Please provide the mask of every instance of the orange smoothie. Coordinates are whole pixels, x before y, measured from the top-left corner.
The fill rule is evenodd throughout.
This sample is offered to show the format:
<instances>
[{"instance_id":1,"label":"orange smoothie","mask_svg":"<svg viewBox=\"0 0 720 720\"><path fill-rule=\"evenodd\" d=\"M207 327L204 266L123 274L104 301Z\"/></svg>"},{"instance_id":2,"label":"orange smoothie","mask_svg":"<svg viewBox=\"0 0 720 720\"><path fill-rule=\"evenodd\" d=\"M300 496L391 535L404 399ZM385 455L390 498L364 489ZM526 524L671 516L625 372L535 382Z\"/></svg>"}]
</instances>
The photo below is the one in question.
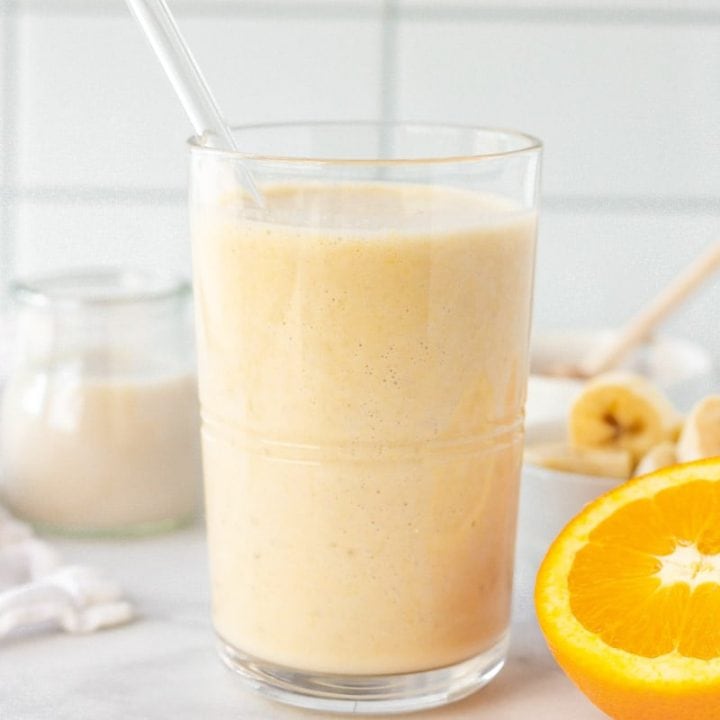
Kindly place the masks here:
<instances>
[{"instance_id":1,"label":"orange smoothie","mask_svg":"<svg viewBox=\"0 0 720 720\"><path fill-rule=\"evenodd\" d=\"M443 667L473 657L501 641L508 628L534 259L535 216L498 197L438 186L379 183L269 185L262 188L274 222L246 217L231 198L194 203L193 232L203 451L214 622L221 639L245 653L281 665L318 672L361 674L405 673Z\"/></svg>"}]
</instances>

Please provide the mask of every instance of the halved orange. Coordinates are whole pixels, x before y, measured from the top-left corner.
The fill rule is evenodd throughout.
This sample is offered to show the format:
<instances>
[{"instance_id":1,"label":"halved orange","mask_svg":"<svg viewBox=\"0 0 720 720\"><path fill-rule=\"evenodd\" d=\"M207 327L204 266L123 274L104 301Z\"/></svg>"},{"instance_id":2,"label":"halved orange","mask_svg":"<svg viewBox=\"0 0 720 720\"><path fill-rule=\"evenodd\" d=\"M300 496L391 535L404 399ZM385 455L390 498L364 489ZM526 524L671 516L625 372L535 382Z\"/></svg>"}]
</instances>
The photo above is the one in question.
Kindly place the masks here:
<instances>
[{"instance_id":1,"label":"halved orange","mask_svg":"<svg viewBox=\"0 0 720 720\"><path fill-rule=\"evenodd\" d=\"M561 667L595 705L616 720L716 720L720 718L720 457L664 469L627 482L591 503L562 531L549 550L538 573L535 600L539 623L551 650Z\"/></svg>"}]
</instances>

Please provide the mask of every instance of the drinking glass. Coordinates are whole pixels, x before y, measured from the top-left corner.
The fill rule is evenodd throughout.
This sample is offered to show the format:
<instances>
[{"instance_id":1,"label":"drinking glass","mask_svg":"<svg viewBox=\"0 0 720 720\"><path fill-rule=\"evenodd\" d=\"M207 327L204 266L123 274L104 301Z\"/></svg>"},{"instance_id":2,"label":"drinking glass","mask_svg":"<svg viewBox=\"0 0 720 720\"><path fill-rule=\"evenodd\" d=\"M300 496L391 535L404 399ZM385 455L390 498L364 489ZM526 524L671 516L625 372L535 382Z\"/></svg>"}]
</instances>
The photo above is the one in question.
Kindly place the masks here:
<instances>
[{"instance_id":1,"label":"drinking glass","mask_svg":"<svg viewBox=\"0 0 720 720\"><path fill-rule=\"evenodd\" d=\"M448 703L481 687L501 670L507 647L532 295L540 141L517 131L443 126L360 123L303 123L244 127L234 130L238 153L214 148L202 138L191 139L191 213L204 472L214 623L224 661L262 693L288 703L323 710L369 713L402 712ZM251 173L264 197L262 208L239 186L240 168Z\"/></svg>"}]
</instances>

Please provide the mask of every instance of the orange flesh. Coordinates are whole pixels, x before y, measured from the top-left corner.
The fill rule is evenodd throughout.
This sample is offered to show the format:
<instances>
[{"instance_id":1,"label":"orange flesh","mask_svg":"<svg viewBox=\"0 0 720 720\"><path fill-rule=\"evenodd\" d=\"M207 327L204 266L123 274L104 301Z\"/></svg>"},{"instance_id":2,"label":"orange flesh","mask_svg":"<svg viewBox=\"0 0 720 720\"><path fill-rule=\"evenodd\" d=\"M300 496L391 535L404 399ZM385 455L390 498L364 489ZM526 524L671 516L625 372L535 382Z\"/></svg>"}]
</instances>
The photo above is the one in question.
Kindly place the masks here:
<instances>
[{"instance_id":1,"label":"orange flesh","mask_svg":"<svg viewBox=\"0 0 720 720\"><path fill-rule=\"evenodd\" d=\"M580 623L610 646L641 656L651 658L675 652L683 656L708 660L720 656L720 536L720 482L698 480L660 491L653 498L638 500L620 508L591 532L587 544L576 555L568 579L571 609Z\"/></svg>"}]
</instances>

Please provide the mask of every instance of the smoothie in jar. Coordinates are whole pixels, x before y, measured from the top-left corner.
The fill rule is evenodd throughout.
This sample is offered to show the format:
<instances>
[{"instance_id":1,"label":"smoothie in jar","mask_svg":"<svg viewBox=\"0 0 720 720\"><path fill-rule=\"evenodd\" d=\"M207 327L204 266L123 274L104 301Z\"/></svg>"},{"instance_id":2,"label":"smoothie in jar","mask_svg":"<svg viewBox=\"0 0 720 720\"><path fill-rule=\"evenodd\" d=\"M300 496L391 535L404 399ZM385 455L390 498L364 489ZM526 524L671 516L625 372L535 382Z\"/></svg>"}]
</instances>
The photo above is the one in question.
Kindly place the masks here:
<instances>
[{"instance_id":1,"label":"smoothie in jar","mask_svg":"<svg viewBox=\"0 0 720 720\"><path fill-rule=\"evenodd\" d=\"M114 268L77 268L15 281L9 290L12 301L13 362L0 398L0 504L42 530L82 536L136 536L173 529L192 520L197 512L201 477L198 400L190 312L190 285L182 278L160 271L118 267Z\"/></svg>"},{"instance_id":2,"label":"smoothie in jar","mask_svg":"<svg viewBox=\"0 0 720 720\"><path fill-rule=\"evenodd\" d=\"M198 193L193 202L193 240L203 448L214 623L222 642L246 655L287 667L322 673L374 675L424 671L462 662L502 642L508 628L534 261L535 213L499 196L441 185L380 182L277 183L262 187L270 220L244 212L238 197Z\"/></svg>"}]
</instances>

